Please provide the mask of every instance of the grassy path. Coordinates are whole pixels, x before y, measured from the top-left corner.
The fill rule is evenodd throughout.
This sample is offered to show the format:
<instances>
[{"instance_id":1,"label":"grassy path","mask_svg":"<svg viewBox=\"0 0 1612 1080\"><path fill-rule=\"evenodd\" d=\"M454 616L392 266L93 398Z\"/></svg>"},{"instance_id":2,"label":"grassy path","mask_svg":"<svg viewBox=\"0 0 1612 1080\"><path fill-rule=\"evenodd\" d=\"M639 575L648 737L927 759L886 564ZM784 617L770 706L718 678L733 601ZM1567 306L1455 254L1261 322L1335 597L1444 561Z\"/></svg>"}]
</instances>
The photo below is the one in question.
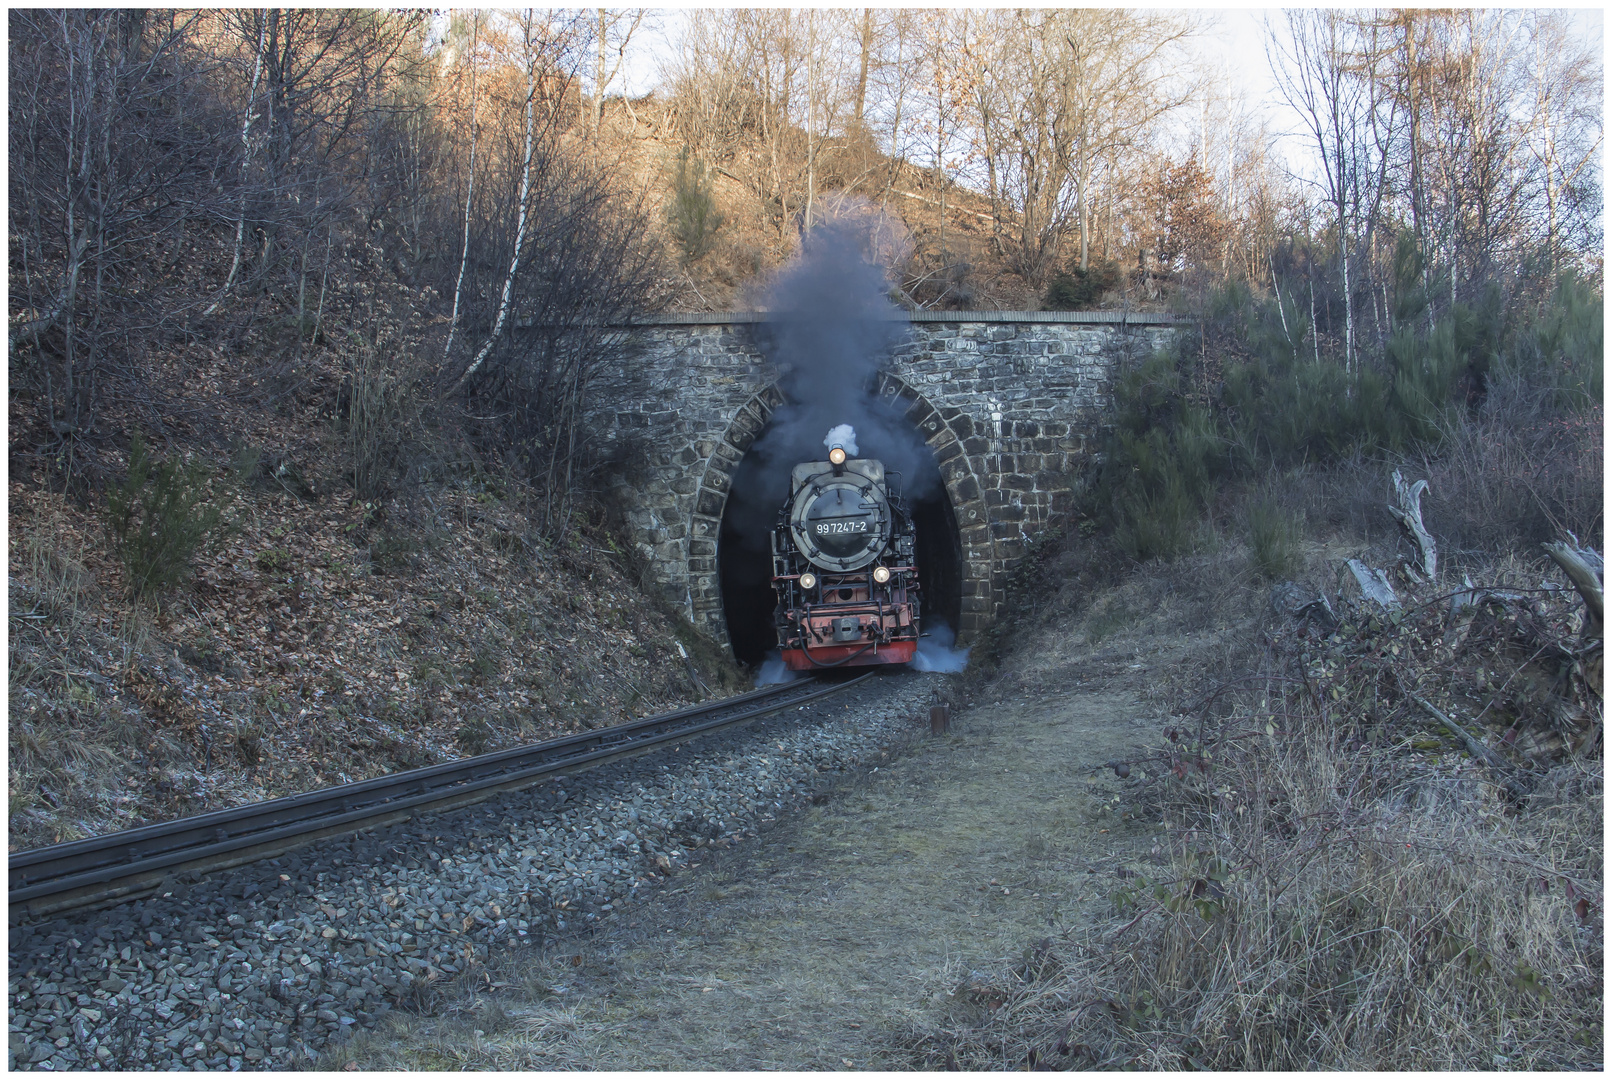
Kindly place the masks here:
<instances>
[{"instance_id":1,"label":"grassy path","mask_svg":"<svg viewBox=\"0 0 1612 1080\"><path fill-rule=\"evenodd\" d=\"M913 1062L900 1046L906 1035L957 1010L990 1007L968 984L1010 968L1037 940L1056 938L1092 904L1107 904L1117 867L1146 858L1154 830L1111 810L1123 782L1096 766L1139 742L1141 707L1130 694L1043 691L1027 698L978 705L956 718L951 736L918 741L901 757L845 787L804 816L738 848L715 853L606 933L494 971L495 985L427 1018L399 1016L328 1059L328 1067L478 1068L741 1069L902 1068Z\"/></svg>"}]
</instances>

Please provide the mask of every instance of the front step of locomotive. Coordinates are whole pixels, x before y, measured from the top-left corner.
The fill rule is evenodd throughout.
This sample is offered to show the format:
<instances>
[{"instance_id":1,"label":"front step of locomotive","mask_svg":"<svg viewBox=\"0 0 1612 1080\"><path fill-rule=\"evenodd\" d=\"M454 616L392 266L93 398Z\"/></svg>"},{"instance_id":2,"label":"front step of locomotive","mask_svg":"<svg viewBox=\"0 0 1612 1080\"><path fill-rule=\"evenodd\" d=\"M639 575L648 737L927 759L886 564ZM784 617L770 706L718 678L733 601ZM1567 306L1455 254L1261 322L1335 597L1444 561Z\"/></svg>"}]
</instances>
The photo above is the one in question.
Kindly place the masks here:
<instances>
[{"instance_id":1,"label":"front step of locomotive","mask_svg":"<svg viewBox=\"0 0 1612 1080\"><path fill-rule=\"evenodd\" d=\"M900 606L886 607L882 615L875 607L859 610L840 603L825 611L790 612L788 621L792 629L798 628L798 635L784 644L781 656L790 668L801 671L850 665L903 664L910 662L916 653L916 628Z\"/></svg>"},{"instance_id":2,"label":"front step of locomotive","mask_svg":"<svg viewBox=\"0 0 1612 1080\"><path fill-rule=\"evenodd\" d=\"M809 649L782 649L781 654L786 665L791 669L801 671L818 670L828 667L892 664L896 665L909 663L916 654L916 640L909 639L881 645L876 643L859 645L847 644L814 646Z\"/></svg>"}]
</instances>

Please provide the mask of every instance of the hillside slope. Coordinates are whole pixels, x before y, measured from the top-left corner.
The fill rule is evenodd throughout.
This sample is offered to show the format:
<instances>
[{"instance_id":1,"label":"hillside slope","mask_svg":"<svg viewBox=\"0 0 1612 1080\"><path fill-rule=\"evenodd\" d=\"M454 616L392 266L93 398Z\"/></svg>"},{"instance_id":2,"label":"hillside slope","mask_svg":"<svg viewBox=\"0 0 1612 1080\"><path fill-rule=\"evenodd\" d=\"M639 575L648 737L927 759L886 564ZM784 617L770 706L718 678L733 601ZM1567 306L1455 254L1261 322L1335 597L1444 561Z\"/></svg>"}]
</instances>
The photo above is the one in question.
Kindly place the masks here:
<instances>
[{"instance_id":1,"label":"hillside slope","mask_svg":"<svg viewBox=\"0 0 1612 1080\"><path fill-rule=\"evenodd\" d=\"M1010 269L998 248L989 200L934 173L896 160L868 144L827 148L820 163L817 214L832 213L848 203L875 206L898 224L905 253L896 266L897 283L913 306L952 310L1040 310L1042 292ZM751 287L796 251L803 212L800 192L786 208L779 200L765 197L753 179L768 172L767 153L758 138L734 145L729 162L706 163L711 195L722 220L705 255L677 264L669 276L669 311L739 311L754 302ZM642 194L665 238L666 250L676 250L667 224L681 145L666 104L649 95L627 106L620 98L607 100L601 134L586 138L600 158L613 163L618 177ZM1127 298L1135 310L1155 308L1159 305L1137 294ZM1120 305L1128 300L1116 290L1094 306Z\"/></svg>"},{"instance_id":2,"label":"hillside slope","mask_svg":"<svg viewBox=\"0 0 1612 1080\"><path fill-rule=\"evenodd\" d=\"M602 529L557 549L540 541L513 490L489 475L423 486L383 508L334 494L312 497L285 489L256 471L246 484L225 468L212 468L209 485L229 520L219 541L196 558L194 580L153 607L134 606L98 513L44 487L39 476L12 474L10 490L10 843L15 850L349 781L608 724L732 691L743 677L683 620L648 598ZM312 453L290 459L314 491L336 486ZM679 640L695 659L692 666L678 655Z\"/></svg>"}]
</instances>

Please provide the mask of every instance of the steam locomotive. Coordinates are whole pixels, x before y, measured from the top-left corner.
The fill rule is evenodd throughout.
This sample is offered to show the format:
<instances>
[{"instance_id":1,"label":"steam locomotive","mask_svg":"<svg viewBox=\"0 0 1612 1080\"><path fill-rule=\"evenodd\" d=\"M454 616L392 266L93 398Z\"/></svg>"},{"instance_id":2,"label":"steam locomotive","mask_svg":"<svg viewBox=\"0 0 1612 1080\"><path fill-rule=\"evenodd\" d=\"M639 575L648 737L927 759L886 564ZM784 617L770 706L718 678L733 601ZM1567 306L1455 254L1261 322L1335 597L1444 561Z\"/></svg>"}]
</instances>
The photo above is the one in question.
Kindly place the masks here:
<instances>
[{"instance_id":1,"label":"steam locomotive","mask_svg":"<svg viewBox=\"0 0 1612 1080\"><path fill-rule=\"evenodd\" d=\"M772 535L773 582L777 597L775 621L782 658L794 670L905 663L913 660L919 635L919 584L914 555L915 527L899 492L898 473L888 472L879 460L850 457L844 444L831 442L828 460L798 463L791 472L790 490Z\"/></svg>"}]
</instances>

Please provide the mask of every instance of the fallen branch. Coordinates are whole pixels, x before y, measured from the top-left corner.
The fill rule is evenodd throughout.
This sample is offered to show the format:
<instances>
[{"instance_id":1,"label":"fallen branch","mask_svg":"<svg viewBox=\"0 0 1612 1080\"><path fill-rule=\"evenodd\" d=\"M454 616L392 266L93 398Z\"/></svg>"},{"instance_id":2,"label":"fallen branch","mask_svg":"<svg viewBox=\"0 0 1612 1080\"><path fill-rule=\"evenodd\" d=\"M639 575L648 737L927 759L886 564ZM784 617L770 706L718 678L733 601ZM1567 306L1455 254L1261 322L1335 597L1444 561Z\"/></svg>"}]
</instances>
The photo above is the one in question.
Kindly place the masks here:
<instances>
[{"instance_id":1,"label":"fallen branch","mask_svg":"<svg viewBox=\"0 0 1612 1080\"><path fill-rule=\"evenodd\" d=\"M1559 541L1543 544L1544 549L1570 579L1584 600L1589 618L1586 622L1584 636L1598 638L1602 637L1603 605L1603 566L1601 558L1595 551L1578 548L1575 542L1571 544Z\"/></svg>"},{"instance_id":2,"label":"fallen branch","mask_svg":"<svg viewBox=\"0 0 1612 1080\"><path fill-rule=\"evenodd\" d=\"M1360 560L1352 558L1346 561L1346 566L1354 578L1363 596L1387 610L1399 609L1401 605L1383 571L1368 567Z\"/></svg>"},{"instance_id":3,"label":"fallen branch","mask_svg":"<svg viewBox=\"0 0 1612 1080\"><path fill-rule=\"evenodd\" d=\"M1410 698L1435 718L1452 733L1461 739L1472 756L1503 772L1510 772L1512 767L1452 719L1419 695L1409 694Z\"/></svg>"},{"instance_id":4,"label":"fallen branch","mask_svg":"<svg viewBox=\"0 0 1612 1080\"><path fill-rule=\"evenodd\" d=\"M1406 693L1409 698L1425 710L1462 741L1473 758L1487 765L1502 778L1502 786L1520 798L1528 792L1516 775L1518 770L1485 746L1482 742L1425 699L1415 693Z\"/></svg>"}]
</instances>

